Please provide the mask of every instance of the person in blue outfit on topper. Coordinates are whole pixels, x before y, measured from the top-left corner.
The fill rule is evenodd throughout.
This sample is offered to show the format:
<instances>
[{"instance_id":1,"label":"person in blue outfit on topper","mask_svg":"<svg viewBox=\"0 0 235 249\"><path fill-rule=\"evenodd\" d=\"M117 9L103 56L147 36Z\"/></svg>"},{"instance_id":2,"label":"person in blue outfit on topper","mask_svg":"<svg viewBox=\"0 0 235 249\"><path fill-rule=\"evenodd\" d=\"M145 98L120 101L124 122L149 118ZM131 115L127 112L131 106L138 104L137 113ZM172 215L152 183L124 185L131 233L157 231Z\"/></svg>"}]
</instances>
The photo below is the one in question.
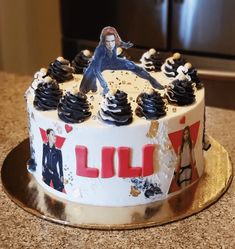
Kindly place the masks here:
<instances>
[{"instance_id":1,"label":"person in blue outfit on topper","mask_svg":"<svg viewBox=\"0 0 235 249\"><path fill-rule=\"evenodd\" d=\"M96 79L98 79L103 89L104 96L109 90L108 85L102 75L103 70L125 70L130 71L134 73L138 76L149 81L153 88L162 89L165 88L144 69L138 66L133 62L127 59L117 57L117 46L122 48L127 49L134 45L130 42L123 42L117 32L115 28L109 26L102 29L100 37L100 41L94 52L94 56L91 62L86 70L85 70L83 78L81 82L80 89L81 93L88 93L89 91L96 92L97 88Z\"/></svg>"}]
</instances>

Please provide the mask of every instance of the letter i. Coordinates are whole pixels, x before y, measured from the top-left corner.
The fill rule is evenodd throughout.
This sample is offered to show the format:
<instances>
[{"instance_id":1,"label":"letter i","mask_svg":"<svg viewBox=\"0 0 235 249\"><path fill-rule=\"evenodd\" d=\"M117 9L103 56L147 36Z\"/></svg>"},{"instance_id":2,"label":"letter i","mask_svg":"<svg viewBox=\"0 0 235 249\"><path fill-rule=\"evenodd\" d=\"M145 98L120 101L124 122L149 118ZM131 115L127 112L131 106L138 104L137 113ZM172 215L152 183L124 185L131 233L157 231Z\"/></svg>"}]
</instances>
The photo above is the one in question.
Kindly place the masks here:
<instances>
[{"instance_id":1,"label":"letter i","mask_svg":"<svg viewBox=\"0 0 235 249\"><path fill-rule=\"evenodd\" d=\"M142 175L144 176L148 176L153 174L154 172L154 156L153 154L155 149L155 145L153 144L148 144L143 147L143 166Z\"/></svg>"},{"instance_id":2,"label":"letter i","mask_svg":"<svg viewBox=\"0 0 235 249\"><path fill-rule=\"evenodd\" d=\"M115 148L113 147L103 147L102 150L102 162L101 177L104 178L109 178L113 177L115 173L114 170L114 156Z\"/></svg>"}]
</instances>

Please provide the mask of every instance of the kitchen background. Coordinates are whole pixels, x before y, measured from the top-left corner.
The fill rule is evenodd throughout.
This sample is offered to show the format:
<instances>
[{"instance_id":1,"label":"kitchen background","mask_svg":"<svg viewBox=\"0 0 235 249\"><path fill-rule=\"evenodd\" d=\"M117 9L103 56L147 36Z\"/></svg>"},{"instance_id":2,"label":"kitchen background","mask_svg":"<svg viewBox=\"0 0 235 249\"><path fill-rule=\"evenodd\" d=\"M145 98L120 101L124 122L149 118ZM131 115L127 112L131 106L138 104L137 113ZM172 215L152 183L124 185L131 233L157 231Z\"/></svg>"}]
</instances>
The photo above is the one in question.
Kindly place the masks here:
<instances>
[{"instance_id":1,"label":"kitchen background","mask_svg":"<svg viewBox=\"0 0 235 249\"><path fill-rule=\"evenodd\" d=\"M235 26L234 17L235 1L225 0L221 1L209 0L205 1L201 0L114 0L91 1L73 0L68 1L62 0L37 0L33 1L27 0L16 1L12 0L0 0L0 70L20 74L32 74L41 67L47 67L49 63L61 54L68 59L72 59L82 49L89 49L94 50L98 42L101 29L105 26L110 25L116 27L122 39L133 42L135 46L127 51L132 60L138 61L142 53L152 47L161 52L165 57L175 51L179 51L198 69L201 76L206 82L206 88L216 89L211 95L211 91L207 91L207 103L216 106L215 102L221 95L222 89L230 89L225 95L226 100L222 106L232 108L234 104L231 88L234 89L235 73Z\"/></svg>"},{"instance_id":2,"label":"kitchen background","mask_svg":"<svg viewBox=\"0 0 235 249\"><path fill-rule=\"evenodd\" d=\"M48 63L53 60L61 54L61 41L59 1L57 0L33 0L35 1L27 0L0 0L0 70L2 70L13 73L26 74L32 74L42 66L47 67Z\"/></svg>"}]
</instances>

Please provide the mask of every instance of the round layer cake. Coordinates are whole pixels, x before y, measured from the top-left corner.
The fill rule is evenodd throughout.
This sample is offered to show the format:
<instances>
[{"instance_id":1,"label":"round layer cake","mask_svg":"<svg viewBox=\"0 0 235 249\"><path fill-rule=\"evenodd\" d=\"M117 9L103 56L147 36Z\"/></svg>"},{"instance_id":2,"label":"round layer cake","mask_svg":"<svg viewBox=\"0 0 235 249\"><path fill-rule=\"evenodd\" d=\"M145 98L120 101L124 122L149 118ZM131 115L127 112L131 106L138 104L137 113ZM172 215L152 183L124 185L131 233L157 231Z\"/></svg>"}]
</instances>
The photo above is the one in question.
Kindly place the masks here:
<instances>
[{"instance_id":1,"label":"round layer cake","mask_svg":"<svg viewBox=\"0 0 235 249\"><path fill-rule=\"evenodd\" d=\"M178 193L198 180L203 173L204 165L202 144L204 124L204 89L195 90L195 98L193 103L180 106L173 100L175 87L171 82L162 72L150 72L151 76L165 86L165 90L158 90L158 95L169 99L165 105L165 114L155 118L146 116L143 105L143 96L152 92L149 82L128 71L116 71L106 70L103 75L110 88L114 91L124 92L131 111L131 118L127 124L120 125L110 121L114 121L102 114L105 110L105 99L100 88L97 92L89 92L86 96L86 103L82 105L88 107L86 118L79 122L74 122L60 117L68 115L63 105L69 94L77 93L83 74L73 74L73 78L58 85L61 90L59 95L60 103L54 110L39 110L35 104L38 100L37 92L30 87L26 93L31 151L31 156L35 163L33 174L39 184L47 191L59 197L75 202L83 204L107 206L129 206L149 203L166 198L170 195ZM45 175L45 165L50 165L48 172L50 179ZM183 142L186 135L189 139L186 147ZM184 150L190 152L185 154Z\"/></svg>"}]
</instances>

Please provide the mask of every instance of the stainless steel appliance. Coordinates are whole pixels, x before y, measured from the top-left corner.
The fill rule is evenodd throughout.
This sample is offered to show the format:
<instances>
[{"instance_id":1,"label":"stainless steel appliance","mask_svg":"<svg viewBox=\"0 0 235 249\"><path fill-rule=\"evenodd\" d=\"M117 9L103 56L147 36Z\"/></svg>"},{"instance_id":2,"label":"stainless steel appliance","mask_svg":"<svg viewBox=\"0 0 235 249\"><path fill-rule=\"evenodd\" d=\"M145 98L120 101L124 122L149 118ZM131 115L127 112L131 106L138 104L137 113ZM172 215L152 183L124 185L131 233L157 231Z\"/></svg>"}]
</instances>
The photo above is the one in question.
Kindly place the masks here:
<instances>
[{"instance_id":1,"label":"stainless steel appliance","mask_svg":"<svg viewBox=\"0 0 235 249\"><path fill-rule=\"evenodd\" d=\"M98 41L101 29L105 26L111 25L116 27L123 40L131 40L135 45L135 51L148 48L153 47L161 51L180 51L188 54L217 57L218 58L231 58L235 59L235 26L234 17L235 1L229 0L218 1L214 0L120 0L108 0L96 1L88 0L84 1L80 0L75 0L65 1L61 0L62 40L64 56L71 58L79 50L83 48L94 48Z\"/></svg>"},{"instance_id":2,"label":"stainless steel appliance","mask_svg":"<svg viewBox=\"0 0 235 249\"><path fill-rule=\"evenodd\" d=\"M171 29L172 33L171 40L171 44L170 48L176 50L181 50L195 53L206 54L216 56L235 56L235 24L234 19L235 1L227 0L222 0L218 1L214 0L176 0L172 1L171 22Z\"/></svg>"}]
</instances>

